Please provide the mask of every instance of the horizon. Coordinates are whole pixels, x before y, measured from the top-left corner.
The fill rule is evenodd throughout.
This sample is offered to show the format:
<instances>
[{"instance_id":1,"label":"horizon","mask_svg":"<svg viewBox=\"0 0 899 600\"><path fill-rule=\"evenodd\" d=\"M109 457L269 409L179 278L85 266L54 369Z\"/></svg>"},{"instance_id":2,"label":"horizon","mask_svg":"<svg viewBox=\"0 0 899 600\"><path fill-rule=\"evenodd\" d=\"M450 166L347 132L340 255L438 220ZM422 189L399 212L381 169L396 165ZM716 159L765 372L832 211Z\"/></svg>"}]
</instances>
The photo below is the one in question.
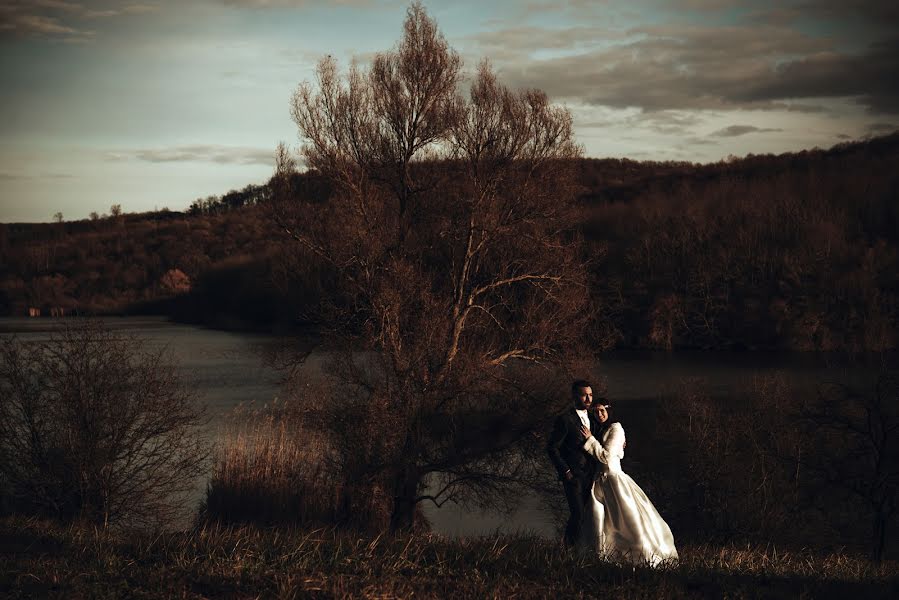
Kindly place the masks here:
<instances>
[{"instance_id":1,"label":"horizon","mask_svg":"<svg viewBox=\"0 0 899 600\"><path fill-rule=\"evenodd\" d=\"M841 148L899 136L899 130L873 137L841 142L826 148L816 147L778 153L750 154L743 156L732 155L716 161L710 161L705 163L673 160L633 159L626 157L599 157L583 156L574 160L592 161L619 160L648 165L655 164L663 165L667 164L684 165L684 168L700 168L717 165L723 162L734 163L755 158L770 158L774 160L797 155L807 152L817 152L826 153ZM119 205L122 215L131 215L137 217L162 213L189 214L193 200L222 199L226 194L242 191L245 187L269 185L269 177L262 182L247 182L227 190L221 190L195 198L183 207L156 206L139 210L127 210ZM27 221L0 221L0 225L51 225L56 223L55 214L46 219ZM62 223L74 223L94 220L93 214L80 217L64 218ZM95 211L100 219L107 219L113 216L108 212ZM302 168L297 173L304 176L313 170Z\"/></svg>"},{"instance_id":2,"label":"horizon","mask_svg":"<svg viewBox=\"0 0 899 600\"><path fill-rule=\"evenodd\" d=\"M0 98L5 119L0 157L0 222L49 222L57 212L71 222L119 204L126 213L187 209L193 200L268 181L273 169L275 148L281 140L296 148L299 141L287 107L293 90L304 80L312 80L317 60L330 53L345 69L353 59L366 66L374 52L391 49L400 37L408 3L391 0L199 0L185 7L170 0L143 2L37 0L0 2L0 71L8 83ZM502 82L514 88L537 87L571 110L578 142L584 146L585 157L711 163L733 156L795 152L884 135L899 129L899 8L883 0L791 0L771 9L757 9L750 0L642 0L604 3L543 1L524 5L507 0L485 8L469 2L423 3L449 43L462 56L466 76L484 59L490 59Z\"/></svg>"}]
</instances>

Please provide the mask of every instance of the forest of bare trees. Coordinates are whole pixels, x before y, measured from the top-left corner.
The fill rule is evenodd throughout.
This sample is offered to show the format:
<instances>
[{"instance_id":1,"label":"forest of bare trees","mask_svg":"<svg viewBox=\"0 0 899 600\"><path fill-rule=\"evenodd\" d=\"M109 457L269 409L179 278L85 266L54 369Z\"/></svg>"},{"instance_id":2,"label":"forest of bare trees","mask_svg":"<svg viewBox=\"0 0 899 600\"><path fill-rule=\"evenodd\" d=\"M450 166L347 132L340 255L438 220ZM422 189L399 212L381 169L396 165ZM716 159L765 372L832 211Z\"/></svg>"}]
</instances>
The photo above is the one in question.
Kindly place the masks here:
<instances>
[{"instance_id":1,"label":"forest of bare trees","mask_svg":"<svg viewBox=\"0 0 899 600\"><path fill-rule=\"evenodd\" d=\"M892 136L820 150L777 156L757 156L720 164L654 163L612 159L574 159L572 166L582 251L589 262L591 311L588 337L593 347L778 349L795 350L876 350L896 347L899 265L898 136ZM322 291L319 272L298 270L282 247L285 242L264 203L228 208L218 202L212 212L124 214L118 218L39 224L0 224L0 314L27 315L29 307L40 308L46 316L53 305L78 314L161 313L214 325L286 330L313 327L310 309ZM331 184L318 172L310 171L291 178L293 192L313 205L327 200L333 192ZM190 293L174 302L162 279L175 268L188 276ZM452 176L441 177L443 187L456 184Z\"/></svg>"}]
</instances>

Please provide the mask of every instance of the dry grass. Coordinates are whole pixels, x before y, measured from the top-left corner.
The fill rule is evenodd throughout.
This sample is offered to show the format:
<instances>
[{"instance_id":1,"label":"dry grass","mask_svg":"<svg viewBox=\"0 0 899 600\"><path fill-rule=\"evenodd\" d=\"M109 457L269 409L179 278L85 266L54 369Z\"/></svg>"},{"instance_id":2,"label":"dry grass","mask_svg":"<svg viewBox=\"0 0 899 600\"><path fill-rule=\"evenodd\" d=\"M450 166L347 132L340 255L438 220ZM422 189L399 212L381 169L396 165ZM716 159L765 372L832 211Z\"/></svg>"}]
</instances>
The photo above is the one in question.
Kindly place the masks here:
<instances>
[{"instance_id":1,"label":"dry grass","mask_svg":"<svg viewBox=\"0 0 899 600\"><path fill-rule=\"evenodd\" d=\"M203 518L228 523L307 523L330 524L335 522L340 502L341 487L331 474L326 463L327 449L321 435L304 427L301 413L288 405L276 404L259 408L241 408L233 414L217 455L205 502L201 512Z\"/></svg>"},{"instance_id":2,"label":"dry grass","mask_svg":"<svg viewBox=\"0 0 899 600\"><path fill-rule=\"evenodd\" d=\"M382 598L405 597L444 598L501 598L586 597L621 598L890 598L899 590L899 565L894 561L875 565L862 558L839 554L819 555L812 551L782 553L772 548L702 546L681 548L682 561L656 569L618 565L564 552L554 543L527 537L488 537L452 540L437 535L389 536L358 536L331 529L276 529L209 525L186 532L120 537L110 533L61 528L41 521L8 519L0 521L0 594L15 597L277 597Z\"/></svg>"},{"instance_id":3,"label":"dry grass","mask_svg":"<svg viewBox=\"0 0 899 600\"><path fill-rule=\"evenodd\" d=\"M290 401L257 408L243 408L235 412L222 439L199 520L227 524L330 526L339 525L345 528L368 529L385 526L390 507L381 487L373 484L365 485L356 474L348 473L321 428L314 425L316 408L310 401Z\"/></svg>"}]
</instances>

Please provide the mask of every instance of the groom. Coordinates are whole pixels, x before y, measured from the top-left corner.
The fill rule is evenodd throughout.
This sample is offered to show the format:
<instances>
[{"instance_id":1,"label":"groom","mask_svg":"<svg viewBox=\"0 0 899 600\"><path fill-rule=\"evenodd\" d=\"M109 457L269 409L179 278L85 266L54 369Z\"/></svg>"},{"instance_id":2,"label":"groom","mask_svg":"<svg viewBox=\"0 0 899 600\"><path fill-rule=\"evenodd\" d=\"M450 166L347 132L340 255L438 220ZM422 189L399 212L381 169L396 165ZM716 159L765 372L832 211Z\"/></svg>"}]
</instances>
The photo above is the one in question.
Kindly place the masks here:
<instances>
[{"instance_id":1,"label":"groom","mask_svg":"<svg viewBox=\"0 0 899 600\"><path fill-rule=\"evenodd\" d=\"M599 431L599 424L588 410L593 403L593 393L590 383L584 380L575 380L571 386L573 407L557 417L547 445L547 452L561 479L570 511L570 515L565 532L565 542L568 547L573 546L579 538L586 505L590 495L594 476L595 463L583 448L584 439L580 429L582 425L594 432Z\"/></svg>"}]
</instances>

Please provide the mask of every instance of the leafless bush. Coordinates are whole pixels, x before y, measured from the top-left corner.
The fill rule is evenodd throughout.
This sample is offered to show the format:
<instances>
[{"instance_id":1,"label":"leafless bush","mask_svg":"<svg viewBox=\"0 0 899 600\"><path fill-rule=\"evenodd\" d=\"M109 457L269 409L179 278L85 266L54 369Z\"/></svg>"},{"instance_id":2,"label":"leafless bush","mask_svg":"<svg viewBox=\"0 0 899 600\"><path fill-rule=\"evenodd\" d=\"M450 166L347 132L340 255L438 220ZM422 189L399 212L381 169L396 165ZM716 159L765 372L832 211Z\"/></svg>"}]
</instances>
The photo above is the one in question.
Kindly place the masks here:
<instances>
[{"instance_id":1,"label":"leafless bush","mask_svg":"<svg viewBox=\"0 0 899 600\"><path fill-rule=\"evenodd\" d=\"M195 396L182 382L173 365L166 361L162 351L148 351L139 339L120 336L99 322L79 321L56 330L46 342L27 342L7 337L0 342L0 480L4 497L12 510L51 515L65 521L79 520L95 524L147 525L164 524L187 510L185 501L205 467L209 452L199 436L205 419Z\"/></svg>"},{"instance_id":2,"label":"leafless bush","mask_svg":"<svg viewBox=\"0 0 899 600\"><path fill-rule=\"evenodd\" d=\"M868 517L870 525L869 547L873 561L881 561L887 549L888 532L899 514L899 373L883 371L869 390L854 391L843 385L824 385L817 396L803 405L801 424L813 452L807 453L801 462L818 490L824 491L834 506L842 505L840 494L846 494L856 519Z\"/></svg>"},{"instance_id":3,"label":"leafless bush","mask_svg":"<svg viewBox=\"0 0 899 600\"><path fill-rule=\"evenodd\" d=\"M799 477L795 469L795 456L801 456L803 439L797 428L799 403L794 391L780 374L768 376L756 376L747 382L745 393L725 399L712 397L705 382L700 379L685 380L671 398L664 400L659 415L660 442L669 446L671 460L667 465L666 484L660 487L663 502L670 505L675 516L673 520L703 539L735 537L760 541L799 539L805 523L796 516L802 500Z\"/></svg>"},{"instance_id":4,"label":"leafless bush","mask_svg":"<svg viewBox=\"0 0 899 600\"><path fill-rule=\"evenodd\" d=\"M899 423L896 375L884 371L870 390L852 390L842 385L822 384L816 389L792 388L781 375L754 377L743 394L725 399L711 397L702 380L685 381L674 397L663 402L659 425L660 443L669 450L672 459L666 466L660 502L671 506L675 521L702 538L723 537L799 545L868 546L874 560L882 560L887 549L888 531L895 526L899 499Z\"/></svg>"}]
</instances>

